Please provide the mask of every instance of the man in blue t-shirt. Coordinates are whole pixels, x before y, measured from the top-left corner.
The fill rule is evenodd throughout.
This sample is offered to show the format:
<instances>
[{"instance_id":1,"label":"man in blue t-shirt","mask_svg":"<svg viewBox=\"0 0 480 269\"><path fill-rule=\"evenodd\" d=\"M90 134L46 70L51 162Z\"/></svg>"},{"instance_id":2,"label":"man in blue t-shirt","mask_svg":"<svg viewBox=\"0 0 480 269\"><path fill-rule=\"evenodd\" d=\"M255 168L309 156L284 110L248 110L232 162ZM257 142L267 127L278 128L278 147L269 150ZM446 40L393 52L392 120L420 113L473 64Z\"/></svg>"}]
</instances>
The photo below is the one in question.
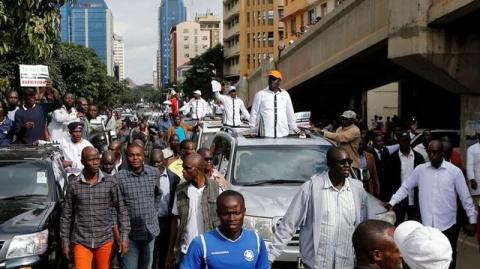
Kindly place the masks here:
<instances>
[{"instance_id":1,"label":"man in blue t-shirt","mask_svg":"<svg viewBox=\"0 0 480 269\"><path fill-rule=\"evenodd\" d=\"M228 190L220 194L217 199L217 213L221 223L219 227L195 238L191 243L180 267L182 269L201 269L205 268L212 269L228 268L243 269L261 269L272 268L268 259L268 253L264 242L255 231L242 228L246 209L243 196L239 192Z\"/></svg>"}]
</instances>

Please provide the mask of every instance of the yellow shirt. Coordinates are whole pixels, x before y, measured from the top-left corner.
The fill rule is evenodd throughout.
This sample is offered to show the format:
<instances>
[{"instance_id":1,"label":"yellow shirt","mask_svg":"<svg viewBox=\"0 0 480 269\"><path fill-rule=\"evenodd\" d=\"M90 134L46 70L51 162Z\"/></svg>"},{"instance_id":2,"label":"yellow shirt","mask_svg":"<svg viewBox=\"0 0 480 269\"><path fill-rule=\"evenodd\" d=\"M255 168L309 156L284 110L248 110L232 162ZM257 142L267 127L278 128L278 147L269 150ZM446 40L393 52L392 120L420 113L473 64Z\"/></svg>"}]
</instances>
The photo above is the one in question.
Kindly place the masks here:
<instances>
[{"instance_id":1,"label":"yellow shirt","mask_svg":"<svg viewBox=\"0 0 480 269\"><path fill-rule=\"evenodd\" d=\"M184 180L183 175L183 160L180 158L170 164L168 167L168 169L169 169L177 175L179 176L182 181Z\"/></svg>"}]
</instances>

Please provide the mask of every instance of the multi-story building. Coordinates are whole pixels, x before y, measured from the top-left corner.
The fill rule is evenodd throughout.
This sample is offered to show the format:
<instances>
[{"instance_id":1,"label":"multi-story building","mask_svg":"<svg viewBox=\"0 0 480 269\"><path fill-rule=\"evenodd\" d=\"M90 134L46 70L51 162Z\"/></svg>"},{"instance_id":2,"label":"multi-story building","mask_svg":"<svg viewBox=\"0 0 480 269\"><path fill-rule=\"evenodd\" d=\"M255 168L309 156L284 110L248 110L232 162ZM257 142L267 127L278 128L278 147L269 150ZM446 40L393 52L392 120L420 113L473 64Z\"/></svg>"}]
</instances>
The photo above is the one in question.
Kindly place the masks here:
<instances>
[{"instance_id":1,"label":"multi-story building","mask_svg":"<svg viewBox=\"0 0 480 269\"><path fill-rule=\"evenodd\" d=\"M285 26L285 42L285 46L288 46L289 44L297 39L312 26L345 0L285 0L285 13L283 19Z\"/></svg>"},{"instance_id":2,"label":"multi-story building","mask_svg":"<svg viewBox=\"0 0 480 269\"><path fill-rule=\"evenodd\" d=\"M190 59L202 54L211 47L210 34L210 30L202 30L200 25L198 22L190 21L186 21L178 24L171 29L170 33L171 59L170 57L171 68L170 66L172 82L177 84L178 72L178 67L182 66L190 61Z\"/></svg>"},{"instance_id":3,"label":"multi-story building","mask_svg":"<svg viewBox=\"0 0 480 269\"><path fill-rule=\"evenodd\" d=\"M121 81L125 79L125 63L124 46L123 37L119 35L115 34L114 35L113 37L114 41L114 47L113 51L114 57L114 65L119 67L118 68L118 77L119 81Z\"/></svg>"},{"instance_id":4,"label":"multi-story building","mask_svg":"<svg viewBox=\"0 0 480 269\"><path fill-rule=\"evenodd\" d=\"M61 37L63 42L68 42L78 44L94 50L102 62L106 65L108 74L112 76L114 71L113 50L113 17L111 12L104 0L78 0L72 1L68 0L65 5L61 8Z\"/></svg>"},{"instance_id":5,"label":"multi-story building","mask_svg":"<svg viewBox=\"0 0 480 269\"><path fill-rule=\"evenodd\" d=\"M247 76L259 67L262 61L271 59L277 54L279 41L283 39L284 31L282 19L284 12L284 0L223 0L224 14L224 54L225 58L224 71L224 76L226 80L234 83L239 80L240 76Z\"/></svg>"},{"instance_id":6,"label":"multi-story building","mask_svg":"<svg viewBox=\"0 0 480 269\"><path fill-rule=\"evenodd\" d=\"M168 85L171 79L170 76L170 69L171 65L170 60L171 56L170 45L170 32L171 28L177 24L186 20L186 9L182 0L162 0L159 9L159 40L160 64L160 68L157 68L158 76L160 81L159 85L166 86Z\"/></svg>"},{"instance_id":7,"label":"multi-story building","mask_svg":"<svg viewBox=\"0 0 480 269\"><path fill-rule=\"evenodd\" d=\"M205 14L197 14L194 20L200 24L200 29L209 31L210 35L210 47L214 47L218 44L220 43L220 30L221 32L220 26L221 20L218 16L214 16L212 12Z\"/></svg>"}]
</instances>

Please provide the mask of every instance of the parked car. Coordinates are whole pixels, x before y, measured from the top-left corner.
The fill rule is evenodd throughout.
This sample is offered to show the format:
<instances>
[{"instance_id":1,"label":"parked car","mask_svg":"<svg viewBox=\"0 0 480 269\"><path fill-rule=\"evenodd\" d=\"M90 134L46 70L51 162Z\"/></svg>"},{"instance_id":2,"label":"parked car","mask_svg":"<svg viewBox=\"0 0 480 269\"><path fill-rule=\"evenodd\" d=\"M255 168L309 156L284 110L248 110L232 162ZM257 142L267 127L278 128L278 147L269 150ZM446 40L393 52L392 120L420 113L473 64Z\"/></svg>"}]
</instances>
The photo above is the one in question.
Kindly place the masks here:
<instances>
[{"instance_id":1,"label":"parked car","mask_svg":"<svg viewBox=\"0 0 480 269\"><path fill-rule=\"evenodd\" d=\"M64 266L59 235L60 202L63 196L62 186L66 181L66 176L61 165L61 150L54 145L45 145L36 147L30 146L11 145L11 146L0 146L0 206L0 268L60 268Z\"/></svg>"},{"instance_id":2,"label":"parked car","mask_svg":"<svg viewBox=\"0 0 480 269\"><path fill-rule=\"evenodd\" d=\"M248 135L249 129L222 127L214 138L211 148L216 168L223 174L233 190L238 191L244 195L246 206L246 215L244 221L244 225L249 228L254 229L261 235L267 245L271 243L278 222L282 219L292 200L302 184L310 179L312 175L322 173L327 170L326 153L334 144L322 137L310 135L305 138L300 138L296 135L280 138L261 138ZM301 263L299 249L299 235L298 230L277 261L294 262L301 268ZM381 206L381 202L372 196L368 197L374 202L374 206L368 210L371 218L390 219L383 214L387 211Z\"/></svg>"}]
</instances>

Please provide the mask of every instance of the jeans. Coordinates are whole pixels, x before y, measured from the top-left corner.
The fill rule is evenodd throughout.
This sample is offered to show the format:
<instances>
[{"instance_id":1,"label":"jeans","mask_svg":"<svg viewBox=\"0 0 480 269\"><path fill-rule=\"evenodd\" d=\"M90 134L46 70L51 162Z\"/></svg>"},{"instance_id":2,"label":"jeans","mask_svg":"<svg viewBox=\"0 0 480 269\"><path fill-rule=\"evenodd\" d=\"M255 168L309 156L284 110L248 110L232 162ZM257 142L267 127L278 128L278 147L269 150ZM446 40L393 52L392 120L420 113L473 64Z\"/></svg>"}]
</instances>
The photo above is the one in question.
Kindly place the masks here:
<instances>
[{"instance_id":1,"label":"jeans","mask_svg":"<svg viewBox=\"0 0 480 269\"><path fill-rule=\"evenodd\" d=\"M155 240L154 239L150 240L134 240L130 239L129 244L129 249L127 253L122 257L122 269L151 269L153 261L153 252Z\"/></svg>"}]
</instances>

